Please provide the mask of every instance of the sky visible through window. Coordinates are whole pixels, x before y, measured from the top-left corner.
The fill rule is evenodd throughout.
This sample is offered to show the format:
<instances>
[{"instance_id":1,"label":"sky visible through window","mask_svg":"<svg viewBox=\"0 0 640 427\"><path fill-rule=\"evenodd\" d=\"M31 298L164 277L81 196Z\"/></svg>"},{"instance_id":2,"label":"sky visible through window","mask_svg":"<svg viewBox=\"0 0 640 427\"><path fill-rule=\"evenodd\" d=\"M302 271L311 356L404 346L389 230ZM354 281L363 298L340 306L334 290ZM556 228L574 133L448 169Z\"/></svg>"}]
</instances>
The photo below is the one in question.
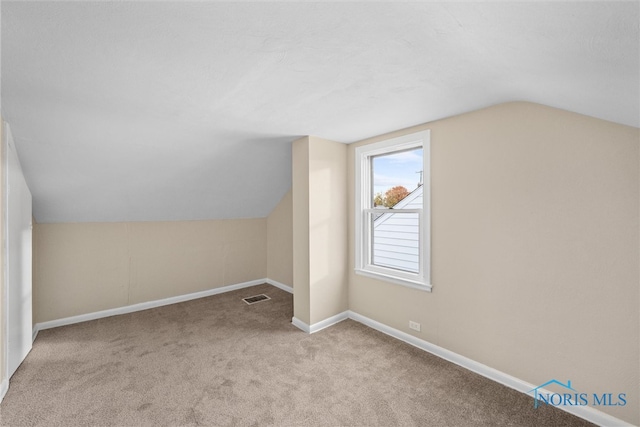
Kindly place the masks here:
<instances>
[{"instance_id":1,"label":"sky visible through window","mask_svg":"<svg viewBox=\"0 0 640 427\"><path fill-rule=\"evenodd\" d=\"M419 148L410 150L377 156L373 158L373 195L380 193L384 195L386 191L396 186L404 186L410 193L414 190L422 183L421 178L421 173L423 170L423 148Z\"/></svg>"}]
</instances>

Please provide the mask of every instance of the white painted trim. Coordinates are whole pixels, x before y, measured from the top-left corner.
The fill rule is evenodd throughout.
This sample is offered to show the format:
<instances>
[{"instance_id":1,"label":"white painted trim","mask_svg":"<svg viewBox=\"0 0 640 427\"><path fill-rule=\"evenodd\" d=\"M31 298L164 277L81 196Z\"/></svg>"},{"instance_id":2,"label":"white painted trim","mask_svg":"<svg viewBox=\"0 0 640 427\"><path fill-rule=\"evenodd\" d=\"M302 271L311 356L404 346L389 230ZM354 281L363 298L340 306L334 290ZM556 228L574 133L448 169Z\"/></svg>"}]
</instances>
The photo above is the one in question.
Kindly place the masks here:
<instances>
[{"instance_id":1,"label":"white painted trim","mask_svg":"<svg viewBox=\"0 0 640 427\"><path fill-rule=\"evenodd\" d=\"M508 387L533 397L529 392L537 386L519 379L456 353L396 329L349 310L348 317L353 320L435 355L439 357ZM557 406L557 408L601 426L631 426L633 425L589 406ZM543 393L548 391L541 389Z\"/></svg>"},{"instance_id":2,"label":"white painted trim","mask_svg":"<svg viewBox=\"0 0 640 427\"><path fill-rule=\"evenodd\" d=\"M346 311L330 317L314 324L313 325L309 325L299 319L295 317L292 318L292 324L307 333L312 334L321 330L329 327L340 322L349 318L349 311Z\"/></svg>"},{"instance_id":3,"label":"white painted trim","mask_svg":"<svg viewBox=\"0 0 640 427\"><path fill-rule=\"evenodd\" d=\"M9 386L9 382L8 379L4 379L0 384L0 403L1 403L8 390Z\"/></svg>"},{"instance_id":4,"label":"white painted trim","mask_svg":"<svg viewBox=\"0 0 640 427\"><path fill-rule=\"evenodd\" d=\"M35 342L36 339L39 331L39 324L35 324L33 327L32 338L32 343Z\"/></svg>"},{"instance_id":5,"label":"white painted trim","mask_svg":"<svg viewBox=\"0 0 640 427\"><path fill-rule=\"evenodd\" d=\"M108 317L135 312L196 299L228 292L266 283L266 279L259 279L237 284L225 286L204 291L141 303L90 313L49 321L35 324L38 330L43 330Z\"/></svg>"},{"instance_id":6,"label":"white painted trim","mask_svg":"<svg viewBox=\"0 0 640 427\"><path fill-rule=\"evenodd\" d=\"M432 292L432 286L429 284L425 284L418 282L413 281L399 277L395 277L391 275L386 275L374 270L374 269L382 271L386 269L375 266L370 266L369 270L355 269L356 274L376 279L381 280L419 290L421 291Z\"/></svg>"},{"instance_id":7,"label":"white painted trim","mask_svg":"<svg viewBox=\"0 0 640 427\"><path fill-rule=\"evenodd\" d=\"M431 291L431 222L430 211L431 207L430 194L430 129L421 131L357 147L355 150L354 185L355 196L355 271L359 274L369 273L368 276L376 279L417 289ZM371 196L373 188L371 170L371 157L417 147L423 148L423 208L415 211L420 213L419 220L421 233L419 243L419 273L415 274L407 271L388 269L372 264L371 247L372 239L370 223L371 219L367 212L373 211ZM411 212L415 209L398 209L398 212Z\"/></svg>"},{"instance_id":8,"label":"white painted trim","mask_svg":"<svg viewBox=\"0 0 640 427\"><path fill-rule=\"evenodd\" d=\"M345 311L338 314L311 325L309 333L311 334L331 326L349 318L349 311Z\"/></svg>"},{"instance_id":9,"label":"white painted trim","mask_svg":"<svg viewBox=\"0 0 640 427\"><path fill-rule=\"evenodd\" d=\"M293 288L280 282L270 279L266 279L265 282L271 285L287 292L293 294Z\"/></svg>"},{"instance_id":10,"label":"white painted trim","mask_svg":"<svg viewBox=\"0 0 640 427\"><path fill-rule=\"evenodd\" d=\"M293 316L292 320L292 324L304 332L308 334L310 333L310 329L309 325L299 319Z\"/></svg>"}]
</instances>

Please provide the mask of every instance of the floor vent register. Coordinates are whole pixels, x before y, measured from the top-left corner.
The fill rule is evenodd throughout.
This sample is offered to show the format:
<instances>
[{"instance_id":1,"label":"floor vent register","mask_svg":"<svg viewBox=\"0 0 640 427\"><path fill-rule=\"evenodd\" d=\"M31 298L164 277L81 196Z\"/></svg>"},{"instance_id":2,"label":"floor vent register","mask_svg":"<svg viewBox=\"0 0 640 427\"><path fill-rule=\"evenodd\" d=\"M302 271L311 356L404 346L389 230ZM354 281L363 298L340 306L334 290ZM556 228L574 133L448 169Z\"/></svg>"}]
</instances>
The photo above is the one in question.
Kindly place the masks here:
<instances>
[{"instance_id":1,"label":"floor vent register","mask_svg":"<svg viewBox=\"0 0 640 427\"><path fill-rule=\"evenodd\" d=\"M268 300L271 298L264 294L253 296L251 297L243 298L243 301L249 305L250 305L263 301Z\"/></svg>"}]
</instances>

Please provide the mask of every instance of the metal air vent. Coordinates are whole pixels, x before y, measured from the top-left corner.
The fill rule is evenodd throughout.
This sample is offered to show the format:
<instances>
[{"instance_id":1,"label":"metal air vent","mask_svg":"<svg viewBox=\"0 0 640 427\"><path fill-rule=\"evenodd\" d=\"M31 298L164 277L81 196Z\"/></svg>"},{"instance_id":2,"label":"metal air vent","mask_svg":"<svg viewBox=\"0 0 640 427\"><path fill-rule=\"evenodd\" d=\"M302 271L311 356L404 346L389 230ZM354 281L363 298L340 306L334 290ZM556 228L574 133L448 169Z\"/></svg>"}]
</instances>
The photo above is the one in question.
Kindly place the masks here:
<instances>
[{"instance_id":1,"label":"metal air vent","mask_svg":"<svg viewBox=\"0 0 640 427\"><path fill-rule=\"evenodd\" d=\"M264 294L260 294L260 295L253 296L251 297L243 298L243 301L249 305L250 305L263 301L268 300L271 298Z\"/></svg>"}]
</instances>

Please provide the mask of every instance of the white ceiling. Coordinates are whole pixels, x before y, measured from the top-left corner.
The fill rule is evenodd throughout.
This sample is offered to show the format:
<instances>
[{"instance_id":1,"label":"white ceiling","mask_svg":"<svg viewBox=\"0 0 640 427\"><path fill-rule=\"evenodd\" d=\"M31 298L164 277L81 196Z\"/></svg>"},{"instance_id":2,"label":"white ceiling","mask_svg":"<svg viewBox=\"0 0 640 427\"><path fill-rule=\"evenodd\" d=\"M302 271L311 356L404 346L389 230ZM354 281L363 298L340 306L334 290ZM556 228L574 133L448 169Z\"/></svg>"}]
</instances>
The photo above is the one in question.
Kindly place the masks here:
<instances>
[{"instance_id":1,"label":"white ceiling","mask_svg":"<svg viewBox=\"0 0 640 427\"><path fill-rule=\"evenodd\" d=\"M34 197L35 218L40 222L175 220L266 217L291 185L290 143L300 136L310 134L347 143L378 134L499 103L518 100L540 103L636 127L640 125L639 19L640 2L348 3L93 2L2 2L2 112L13 131L26 178Z\"/></svg>"}]
</instances>

